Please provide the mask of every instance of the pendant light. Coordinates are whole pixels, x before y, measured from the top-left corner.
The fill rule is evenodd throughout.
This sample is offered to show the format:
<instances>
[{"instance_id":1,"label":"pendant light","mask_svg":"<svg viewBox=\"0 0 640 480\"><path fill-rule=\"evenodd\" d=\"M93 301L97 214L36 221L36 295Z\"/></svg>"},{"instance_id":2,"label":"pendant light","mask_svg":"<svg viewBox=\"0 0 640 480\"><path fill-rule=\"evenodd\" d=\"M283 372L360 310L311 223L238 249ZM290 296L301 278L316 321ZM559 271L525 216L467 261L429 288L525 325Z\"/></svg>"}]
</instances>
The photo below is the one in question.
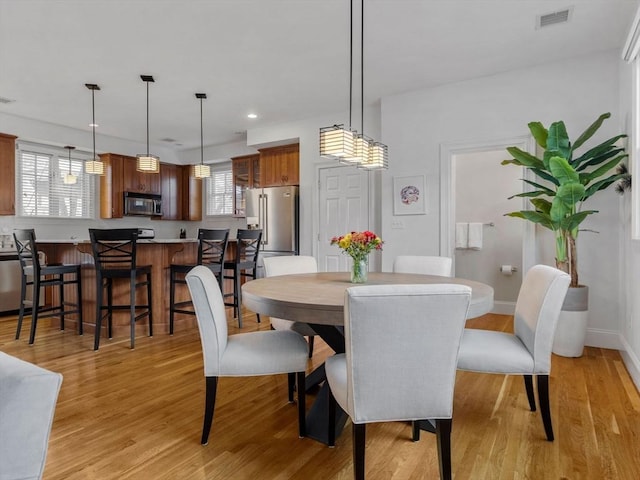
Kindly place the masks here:
<instances>
[{"instance_id":1,"label":"pendant light","mask_svg":"<svg viewBox=\"0 0 640 480\"><path fill-rule=\"evenodd\" d=\"M63 183L68 185L72 185L77 183L77 176L73 174L72 175L71 164L71 151L75 149L75 146L68 146L68 145L63 148L68 149L68 173L64 176L63 181Z\"/></svg>"},{"instance_id":2,"label":"pendant light","mask_svg":"<svg viewBox=\"0 0 640 480\"><path fill-rule=\"evenodd\" d=\"M95 129L97 125L95 119L95 101L94 94L96 90L100 90L100 87L96 84L85 84L86 87L91 90L92 96L92 122L90 126L92 127L93 149L93 155L91 160L85 163L85 172L89 174L101 175L105 175L105 167L103 162L96 156L95 141Z\"/></svg>"},{"instance_id":3,"label":"pendant light","mask_svg":"<svg viewBox=\"0 0 640 480\"><path fill-rule=\"evenodd\" d=\"M154 81L153 76L147 75L141 75L141 79L146 83L147 96L146 97L146 133L147 145L146 154L137 154L137 171L147 173L159 173L160 167L159 157L150 154L149 151L149 83Z\"/></svg>"},{"instance_id":4,"label":"pendant light","mask_svg":"<svg viewBox=\"0 0 640 480\"><path fill-rule=\"evenodd\" d=\"M351 128L353 80L353 0L350 1L350 63L349 122L349 128L345 129L343 125L335 125L331 127L324 127L320 129L320 155L324 157L338 160L342 163L355 165L359 168L372 170L388 168L388 148L385 144L376 141L364 135L364 0L361 0L361 22L360 31L361 35L360 50L360 75L361 83L360 87L361 125L362 133L359 133Z\"/></svg>"},{"instance_id":5,"label":"pendant light","mask_svg":"<svg viewBox=\"0 0 640 480\"><path fill-rule=\"evenodd\" d=\"M207 99L206 93L196 93L195 97L200 100L200 146L201 160L200 164L194 165L193 168L193 176L200 179L210 177L211 173L210 166L204 164L203 159L204 155L203 150L203 99Z\"/></svg>"}]
</instances>

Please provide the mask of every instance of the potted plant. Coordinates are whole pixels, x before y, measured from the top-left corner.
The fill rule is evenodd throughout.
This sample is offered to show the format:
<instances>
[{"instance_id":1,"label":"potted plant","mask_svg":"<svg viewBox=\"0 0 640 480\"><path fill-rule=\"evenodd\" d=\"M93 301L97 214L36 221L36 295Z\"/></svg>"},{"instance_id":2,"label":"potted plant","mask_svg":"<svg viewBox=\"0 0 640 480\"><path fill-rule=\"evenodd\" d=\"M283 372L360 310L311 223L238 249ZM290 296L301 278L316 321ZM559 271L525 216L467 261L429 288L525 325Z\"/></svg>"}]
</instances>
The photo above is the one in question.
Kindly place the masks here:
<instances>
[{"instance_id":1,"label":"potted plant","mask_svg":"<svg viewBox=\"0 0 640 480\"><path fill-rule=\"evenodd\" d=\"M622 134L613 137L579 155L574 153L593 136L610 114L605 112L572 143L569 139L564 122L553 122L547 130L540 122L532 122L527 125L537 143L543 150L542 159L516 147L506 148L513 158L502 162L503 165L515 165L524 167L535 175L535 180L523 179L533 189L510 197L528 197L533 209L510 212L506 215L531 221L553 231L555 238L556 267L568 273L572 278L556 333L553 352L565 356L582 356L588 320L588 288L580 284L578 275L576 242L580 229L580 225L588 216L599 212L582 208L585 201L599 191L605 189L619 180L629 180L629 174L624 170L620 170L621 162L628 156L617 142L627 136Z\"/></svg>"}]
</instances>

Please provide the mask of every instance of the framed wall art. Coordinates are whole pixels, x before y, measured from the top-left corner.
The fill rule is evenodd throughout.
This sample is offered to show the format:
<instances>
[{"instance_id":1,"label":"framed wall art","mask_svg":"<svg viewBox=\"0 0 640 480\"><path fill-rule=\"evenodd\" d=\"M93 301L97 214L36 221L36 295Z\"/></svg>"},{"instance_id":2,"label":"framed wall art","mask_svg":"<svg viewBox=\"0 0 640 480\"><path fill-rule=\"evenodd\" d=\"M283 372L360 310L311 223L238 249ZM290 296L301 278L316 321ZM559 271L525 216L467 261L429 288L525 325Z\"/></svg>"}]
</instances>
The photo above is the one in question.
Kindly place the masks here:
<instances>
[{"instance_id":1,"label":"framed wall art","mask_svg":"<svg viewBox=\"0 0 640 480\"><path fill-rule=\"evenodd\" d=\"M417 215L426 214L426 183L424 175L415 175L417 176L393 177L393 201L394 215Z\"/></svg>"}]
</instances>

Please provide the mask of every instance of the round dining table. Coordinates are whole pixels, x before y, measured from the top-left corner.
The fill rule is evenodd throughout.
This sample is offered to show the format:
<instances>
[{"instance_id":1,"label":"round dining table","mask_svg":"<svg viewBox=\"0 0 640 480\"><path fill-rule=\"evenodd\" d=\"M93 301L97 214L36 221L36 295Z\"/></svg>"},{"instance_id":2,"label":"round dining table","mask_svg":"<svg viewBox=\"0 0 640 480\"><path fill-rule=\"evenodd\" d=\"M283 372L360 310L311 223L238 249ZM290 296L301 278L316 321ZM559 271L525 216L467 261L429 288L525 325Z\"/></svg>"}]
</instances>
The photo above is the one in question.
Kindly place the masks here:
<instances>
[{"instance_id":1,"label":"round dining table","mask_svg":"<svg viewBox=\"0 0 640 480\"><path fill-rule=\"evenodd\" d=\"M242 301L245 307L259 314L310 324L313 329L336 353L344 353L344 304L346 288L361 286L350 282L350 272L321 272L315 273L282 275L252 280L242 286ZM472 293L467 318L475 318L490 312L493 308L494 291L492 287L479 282L460 278L429 275L381 272L383 273L369 272L366 285L433 284L459 284L471 287ZM307 390L322 383L322 386L307 416L307 436L324 443L328 442L328 382L323 382L325 377L323 364L307 376ZM346 420L346 414L338 409L336 421L336 436L341 432ZM401 321L401 319L390 319L390 321Z\"/></svg>"}]
</instances>

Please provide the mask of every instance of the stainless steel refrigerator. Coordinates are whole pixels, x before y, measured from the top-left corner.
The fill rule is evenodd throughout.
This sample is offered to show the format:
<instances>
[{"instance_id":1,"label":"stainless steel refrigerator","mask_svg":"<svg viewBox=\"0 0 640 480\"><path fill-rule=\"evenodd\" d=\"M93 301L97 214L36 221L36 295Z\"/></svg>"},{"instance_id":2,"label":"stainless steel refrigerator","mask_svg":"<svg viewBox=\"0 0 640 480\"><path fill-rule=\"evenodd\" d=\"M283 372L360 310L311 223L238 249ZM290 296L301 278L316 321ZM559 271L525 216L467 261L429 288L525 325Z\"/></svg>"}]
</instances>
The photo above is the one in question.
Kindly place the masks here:
<instances>
[{"instance_id":1,"label":"stainless steel refrigerator","mask_svg":"<svg viewBox=\"0 0 640 480\"><path fill-rule=\"evenodd\" d=\"M261 250L258 261L258 277L264 277L264 271L262 259L266 256L299 255L299 209L298 186L282 186L247 190L246 214L248 227L262 229Z\"/></svg>"}]
</instances>

